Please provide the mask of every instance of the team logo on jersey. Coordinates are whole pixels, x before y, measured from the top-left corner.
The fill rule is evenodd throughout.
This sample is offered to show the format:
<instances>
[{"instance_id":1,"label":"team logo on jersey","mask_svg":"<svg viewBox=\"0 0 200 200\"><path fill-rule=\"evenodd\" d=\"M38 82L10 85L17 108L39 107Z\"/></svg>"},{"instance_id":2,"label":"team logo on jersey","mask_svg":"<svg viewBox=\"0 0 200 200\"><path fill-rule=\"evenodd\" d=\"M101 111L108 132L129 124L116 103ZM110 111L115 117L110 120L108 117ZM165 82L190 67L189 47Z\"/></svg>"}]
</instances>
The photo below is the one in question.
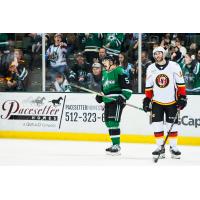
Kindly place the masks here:
<instances>
[{"instance_id":1,"label":"team logo on jersey","mask_svg":"<svg viewBox=\"0 0 200 200\"><path fill-rule=\"evenodd\" d=\"M167 87L169 83L169 79L167 75L163 74L159 74L156 78L156 83L158 87L163 88Z\"/></svg>"}]
</instances>

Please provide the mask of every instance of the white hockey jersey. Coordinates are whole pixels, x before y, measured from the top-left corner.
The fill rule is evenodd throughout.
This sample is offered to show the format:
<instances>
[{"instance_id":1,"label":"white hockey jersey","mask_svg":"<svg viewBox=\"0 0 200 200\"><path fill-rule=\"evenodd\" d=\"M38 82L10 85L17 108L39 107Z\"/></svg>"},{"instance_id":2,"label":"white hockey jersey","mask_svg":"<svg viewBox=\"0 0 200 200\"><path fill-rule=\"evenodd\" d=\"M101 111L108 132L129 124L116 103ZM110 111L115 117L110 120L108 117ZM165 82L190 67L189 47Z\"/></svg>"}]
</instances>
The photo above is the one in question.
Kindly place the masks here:
<instances>
[{"instance_id":1,"label":"white hockey jersey","mask_svg":"<svg viewBox=\"0 0 200 200\"><path fill-rule=\"evenodd\" d=\"M63 47L52 45L47 49L46 56L47 54L47 58L50 53L51 57L50 59L49 57L51 67L57 67L63 65L67 65L66 58L66 56L67 50L65 46Z\"/></svg>"},{"instance_id":2,"label":"white hockey jersey","mask_svg":"<svg viewBox=\"0 0 200 200\"><path fill-rule=\"evenodd\" d=\"M55 90L58 92L71 92L71 87L66 79L65 79L62 84L59 84L56 80L54 83Z\"/></svg>"},{"instance_id":3,"label":"white hockey jersey","mask_svg":"<svg viewBox=\"0 0 200 200\"><path fill-rule=\"evenodd\" d=\"M169 105L174 104L177 98L177 95L186 95L185 90L185 85L183 76L182 71L179 65L176 63L172 61L167 61L167 63L166 64L162 66L158 66L158 65L154 63L148 66L146 74L146 82L145 93L147 97L151 99L155 102L162 105Z\"/></svg>"}]
</instances>

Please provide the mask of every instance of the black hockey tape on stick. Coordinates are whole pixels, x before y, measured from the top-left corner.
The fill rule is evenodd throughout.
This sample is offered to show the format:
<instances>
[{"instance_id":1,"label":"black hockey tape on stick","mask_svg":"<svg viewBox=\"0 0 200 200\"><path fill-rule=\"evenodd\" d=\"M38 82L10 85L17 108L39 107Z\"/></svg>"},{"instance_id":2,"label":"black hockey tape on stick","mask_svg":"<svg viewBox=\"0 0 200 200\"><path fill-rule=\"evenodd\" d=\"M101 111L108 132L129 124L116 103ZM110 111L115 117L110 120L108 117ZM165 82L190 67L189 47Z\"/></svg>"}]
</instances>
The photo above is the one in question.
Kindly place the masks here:
<instances>
[{"instance_id":1,"label":"black hockey tape on stick","mask_svg":"<svg viewBox=\"0 0 200 200\"><path fill-rule=\"evenodd\" d=\"M149 123L151 126L152 122L152 101L150 104L150 109L151 109L149 117Z\"/></svg>"},{"instance_id":2,"label":"black hockey tape on stick","mask_svg":"<svg viewBox=\"0 0 200 200\"><path fill-rule=\"evenodd\" d=\"M164 141L163 145L161 145L161 149L160 153L159 153L157 158L154 159L154 162L157 163L160 157L160 154L161 152L164 148L170 133L179 115L180 111L179 109L178 109L176 114L174 118L174 120L170 128Z\"/></svg>"},{"instance_id":3,"label":"black hockey tape on stick","mask_svg":"<svg viewBox=\"0 0 200 200\"><path fill-rule=\"evenodd\" d=\"M105 95L94 91L80 86L74 84L70 84L71 86L77 88L81 90L86 91L90 93L94 94L107 98L111 100L115 101L117 100L111 97L109 97ZM134 105L127 103L124 104L130 107L132 107L139 110L144 111L143 109Z\"/></svg>"},{"instance_id":4,"label":"black hockey tape on stick","mask_svg":"<svg viewBox=\"0 0 200 200\"><path fill-rule=\"evenodd\" d=\"M60 119L59 128L60 130L62 119L63 113L65 104L66 96L66 94L64 98L63 105Z\"/></svg>"}]
</instances>

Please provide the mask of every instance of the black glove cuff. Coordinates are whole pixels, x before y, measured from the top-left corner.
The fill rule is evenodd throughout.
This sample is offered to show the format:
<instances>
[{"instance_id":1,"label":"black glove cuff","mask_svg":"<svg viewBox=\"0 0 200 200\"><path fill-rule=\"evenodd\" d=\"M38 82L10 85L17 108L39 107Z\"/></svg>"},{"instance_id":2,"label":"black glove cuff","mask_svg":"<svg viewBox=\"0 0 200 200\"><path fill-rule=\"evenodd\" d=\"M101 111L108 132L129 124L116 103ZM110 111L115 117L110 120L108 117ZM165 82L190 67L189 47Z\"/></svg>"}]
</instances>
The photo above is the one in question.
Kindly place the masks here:
<instances>
[{"instance_id":1,"label":"black glove cuff","mask_svg":"<svg viewBox=\"0 0 200 200\"><path fill-rule=\"evenodd\" d=\"M96 95L96 100L98 103L102 103L103 101L103 97L102 96Z\"/></svg>"}]
</instances>

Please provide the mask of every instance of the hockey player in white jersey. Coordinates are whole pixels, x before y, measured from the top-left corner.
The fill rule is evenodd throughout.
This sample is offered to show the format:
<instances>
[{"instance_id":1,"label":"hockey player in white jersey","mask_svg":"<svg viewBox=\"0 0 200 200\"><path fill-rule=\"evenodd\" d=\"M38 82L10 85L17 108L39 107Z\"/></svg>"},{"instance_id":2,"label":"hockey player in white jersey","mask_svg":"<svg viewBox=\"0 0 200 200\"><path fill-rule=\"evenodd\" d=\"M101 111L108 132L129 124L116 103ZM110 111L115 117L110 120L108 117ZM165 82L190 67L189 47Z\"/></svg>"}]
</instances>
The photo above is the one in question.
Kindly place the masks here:
<instances>
[{"instance_id":1,"label":"hockey player in white jersey","mask_svg":"<svg viewBox=\"0 0 200 200\"><path fill-rule=\"evenodd\" d=\"M156 141L157 146L156 150L152 152L153 157L157 157L160 153L160 158L165 158L165 149L161 147L164 141L164 114L166 117L166 122L167 130L169 130L171 125L173 122L178 109L181 110L186 106L187 102L185 85L183 76L182 71L179 65L172 61L165 61L165 51L163 47L158 47L153 50L153 56L156 62L152 64L147 68L146 77L145 97L143 101L143 108L145 112L152 111L152 125L154 130L154 134ZM178 119L177 119L169 135L170 152L172 158L180 158L181 153L177 147L178 125Z\"/></svg>"}]
</instances>

